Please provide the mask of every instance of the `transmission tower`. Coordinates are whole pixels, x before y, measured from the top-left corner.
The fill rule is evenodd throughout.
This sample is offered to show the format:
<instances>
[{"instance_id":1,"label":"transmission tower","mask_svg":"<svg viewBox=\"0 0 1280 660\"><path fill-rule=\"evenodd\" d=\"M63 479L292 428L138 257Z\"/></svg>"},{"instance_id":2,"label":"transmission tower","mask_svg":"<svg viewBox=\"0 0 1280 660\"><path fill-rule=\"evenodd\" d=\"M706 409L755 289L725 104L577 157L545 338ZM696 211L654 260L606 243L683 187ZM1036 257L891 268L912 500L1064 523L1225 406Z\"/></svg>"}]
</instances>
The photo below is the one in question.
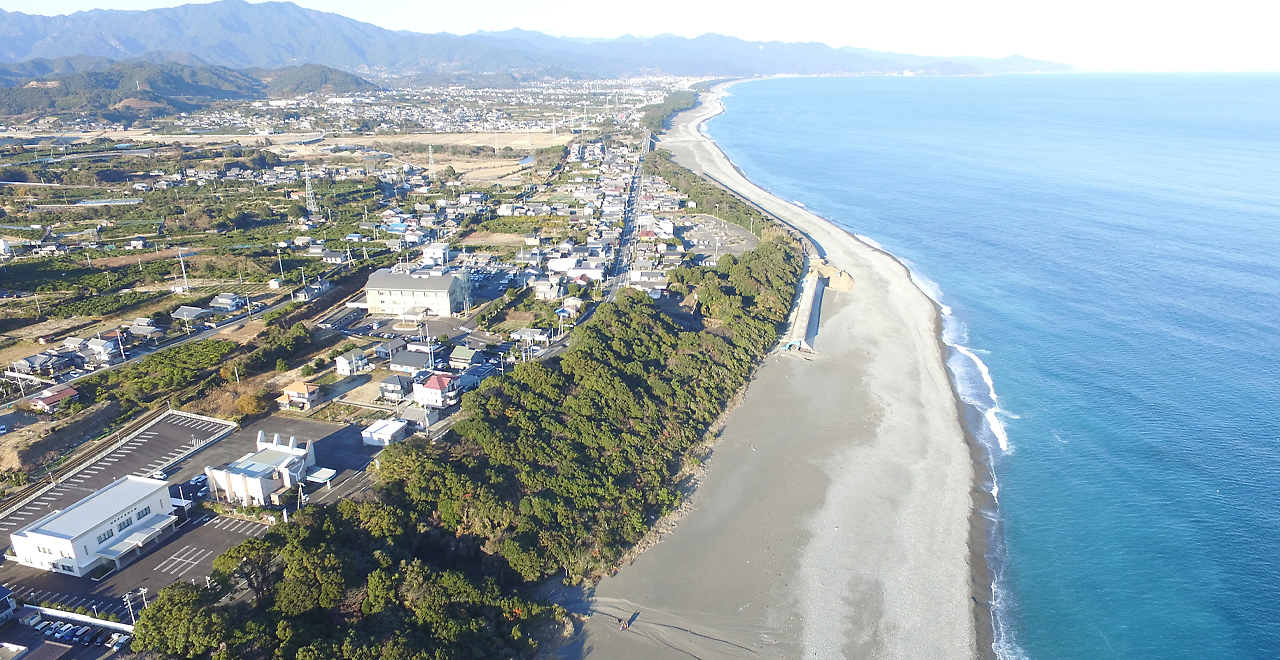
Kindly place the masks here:
<instances>
[{"instance_id":1,"label":"transmission tower","mask_svg":"<svg viewBox=\"0 0 1280 660\"><path fill-rule=\"evenodd\" d=\"M311 174L309 169L309 165L304 165L305 193L306 208L310 217L315 218L321 214L313 191Z\"/></svg>"}]
</instances>

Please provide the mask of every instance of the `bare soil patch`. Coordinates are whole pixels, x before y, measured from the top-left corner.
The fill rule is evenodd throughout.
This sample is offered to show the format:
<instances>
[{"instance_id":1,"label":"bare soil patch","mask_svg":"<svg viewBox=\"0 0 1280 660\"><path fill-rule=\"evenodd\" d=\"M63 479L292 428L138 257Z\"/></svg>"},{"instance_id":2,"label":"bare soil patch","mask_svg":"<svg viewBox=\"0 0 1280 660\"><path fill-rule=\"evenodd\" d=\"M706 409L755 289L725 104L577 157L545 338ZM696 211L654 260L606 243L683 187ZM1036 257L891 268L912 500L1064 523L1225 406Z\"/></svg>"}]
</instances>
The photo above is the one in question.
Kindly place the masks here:
<instances>
[{"instance_id":1,"label":"bare soil patch","mask_svg":"<svg viewBox=\"0 0 1280 660\"><path fill-rule=\"evenodd\" d=\"M520 246L524 246L524 234L497 233L482 231L478 231L471 234L464 239L460 241L460 244L470 246L501 246L505 247Z\"/></svg>"}]
</instances>

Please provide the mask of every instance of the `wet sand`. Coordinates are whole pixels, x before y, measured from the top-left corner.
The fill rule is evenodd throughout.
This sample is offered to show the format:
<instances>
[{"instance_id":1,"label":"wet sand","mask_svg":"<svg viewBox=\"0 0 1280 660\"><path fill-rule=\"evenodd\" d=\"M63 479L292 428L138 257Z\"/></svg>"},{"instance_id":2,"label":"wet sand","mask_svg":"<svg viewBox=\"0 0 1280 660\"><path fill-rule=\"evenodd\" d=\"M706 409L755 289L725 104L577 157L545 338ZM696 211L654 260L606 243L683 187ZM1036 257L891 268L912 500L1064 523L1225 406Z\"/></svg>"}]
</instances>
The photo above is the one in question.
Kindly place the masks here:
<instances>
[{"instance_id":1,"label":"wet sand","mask_svg":"<svg viewBox=\"0 0 1280 660\"><path fill-rule=\"evenodd\" d=\"M563 658L964 658L977 657L969 543L973 467L943 362L936 309L898 262L802 209L772 197L742 177L697 127L720 110L715 93L703 95L704 104L681 115L662 143L686 167L706 173L810 236L834 266L847 270L858 283L851 292L825 292L815 354L780 354L769 357L729 418L686 515L663 540L578 599L563 593L567 607L589 617L580 635L560 653ZM619 631L619 618L634 620L627 630Z\"/></svg>"}]
</instances>

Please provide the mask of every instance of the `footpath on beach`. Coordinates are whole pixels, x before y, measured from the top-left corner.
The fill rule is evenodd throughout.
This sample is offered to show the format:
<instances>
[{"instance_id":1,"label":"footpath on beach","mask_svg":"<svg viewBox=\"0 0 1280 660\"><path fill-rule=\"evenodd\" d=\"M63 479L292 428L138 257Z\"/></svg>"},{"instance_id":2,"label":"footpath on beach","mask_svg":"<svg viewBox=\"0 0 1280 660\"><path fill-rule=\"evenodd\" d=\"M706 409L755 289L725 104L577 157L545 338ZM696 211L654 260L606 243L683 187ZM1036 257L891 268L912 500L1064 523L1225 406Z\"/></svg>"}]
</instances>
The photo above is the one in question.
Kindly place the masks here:
<instances>
[{"instance_id":1,"label":"footpath on beach","mask_svg":"<svg viewBox=\"0 0 1280 660\"><path fill-rule=\"evenodd\" d=\"M974 469L944 364L937 309L892 256L864 244L833 224L772 196L746 179L698 128L718 112L723 86L702 96L702 104L678 116L661 143L681 165L712 178L804 234L815 247L809 266L812 289L801 290L791 329L782 340L810 350L779 351L767 358L727 421L685 515L662 541L566 606L588 618L582 632L559 657L640 658L966 658L990 656L980 649L974 621L981 617L971 585L969 533Z\"/></svg>"}]
</instances>

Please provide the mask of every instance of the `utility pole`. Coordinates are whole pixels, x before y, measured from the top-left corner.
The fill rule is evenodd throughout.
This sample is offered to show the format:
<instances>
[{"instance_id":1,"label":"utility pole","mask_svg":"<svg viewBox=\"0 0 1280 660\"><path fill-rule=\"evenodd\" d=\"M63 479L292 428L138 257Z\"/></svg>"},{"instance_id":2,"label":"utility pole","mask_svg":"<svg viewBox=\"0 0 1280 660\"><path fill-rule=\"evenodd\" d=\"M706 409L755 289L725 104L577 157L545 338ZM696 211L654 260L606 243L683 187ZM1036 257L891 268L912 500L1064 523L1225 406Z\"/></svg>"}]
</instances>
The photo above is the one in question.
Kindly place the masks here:
<instances>
[{"instance_id":1,"label":"utility pole","mask_svg":"<svg viewBox=\"0 0 1280 660\"><path fill-rule=\"evenodd\" d=\"M122 597L127 607L131 618L131 621L135 626L137 622L132 606L131 599L132 592L126 592L126 594Z\"/></svg>"},{"instance_id":2,"label":"utility pole","mask_svg":"<svg viewBox=\"0 0 1280 660\"><path fill-rule=\"evenodd\" d=\"M185 262L184 262L181 248L179 248L178 253L179 258L183 276L184 284L184 292L189 291L189 282L187 277L187 273L185 269Z\"/></svg>"}]
</instances>

